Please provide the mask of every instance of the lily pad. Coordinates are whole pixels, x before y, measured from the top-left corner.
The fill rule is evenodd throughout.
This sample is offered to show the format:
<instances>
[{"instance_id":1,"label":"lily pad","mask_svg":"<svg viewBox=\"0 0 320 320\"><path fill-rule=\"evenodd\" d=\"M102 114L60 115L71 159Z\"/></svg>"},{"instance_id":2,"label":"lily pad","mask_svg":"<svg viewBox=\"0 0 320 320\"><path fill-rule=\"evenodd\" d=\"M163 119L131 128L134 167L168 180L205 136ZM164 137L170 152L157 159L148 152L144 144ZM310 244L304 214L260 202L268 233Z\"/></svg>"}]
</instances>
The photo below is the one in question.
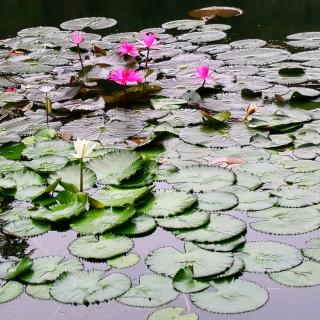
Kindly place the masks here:
<instances>
[{"instance_id":1,"label":"lily pad","mask_svg":"<svg viewBox=\"0 0 320 320\"><path fill-rule=\"evenodd\" d=\"M2 286L0 286L0 303L3 303L8 302L15 299L20 296L23 292L24 290L24 286L21 284L17 282L13 281L9 281Z\"/></svg>"},{"instance_id":2,"label":"lily pad","mask_svg":"<svg viewBox=\"0 0 320 320\"><path fill-rule=\"evenodd\" d=\"M135 212L134 207L117 208L109 207L111 208L89 210L85 215L78 218L71 224L71 228L79 233L86 234L101 234L107 231L125 223L127 221L134 216Z\"/></svg>"},{"instance_id":3,"label":"lily pad","mask_svg":"<svg viewBox=\"0 0 320 320\"><path fill-rule=\"evenodd\" d=\"M88 259L96 259L103 260L111 258L129 252L133 247L133 242L128 238L121 236L117 236L109 234L104 234L97 238L94 236L86 236L78 238L71 243L68 248L71 254L81 258Z\"/></svg>"},{"instance_id":4,"label":"lily pad","mask_svg":"<svg viewBox=\"0 0 320 320\"><path fill-rule=\"evenodd\" d=\"M240 258L244 260L247 272L258 272L262 273L267 272L275 272L284 271L292 268L298 265L302 262L303 258L300 251L296 248L290 245L282 243L270 241L257 241L255 242L249 242L244 245L244 247L239 250L240 254Z\"/></svg>"},{"instance_id":5,"label":"lily pad","mask_svg":"<svg viewBox=\"0 0 320 320\"><path fill-rule=\"evenodd\" d=\"M117 24L117 21L111 18L101 17L88 17L84 18L80 18L71 20L65 22L60 25L61 28L67 30L82 30L86 28L90 28L94 30L99 30L108 28L112 27Z\"/></svg>"},{"instance_id":6,"label":"lily pad","mask_svg":"<svg viewBox=\"0 0 320 320\"><path fill-rule=\"evenodd\" d=\"M54 299L63 303L72 304L85 304L105 301L106 300L110 300L120 296L130 288L131 282L129 278L123 274L119 273L114 273L107 275L102 271L96 270L92 270L90 271L82 271L71 273L67 273L61 276L53 285L50 290L50 293Z\"/></svg>"},{"instance_id":7,"label":"lily pad","mask_svg":"<svg viewBox=\"0 0 320 320\"><path fill-rule=\"evenodd\" d=\"M51 229L50 225L47 223L42 221L38 221L26 218L27 219L23 219L11 222L7 224L2 228L4 232L14 236L23 238L24 237L32 237L37 236L43 234L47 232Z\"/></svg>"},{"instance_id":8,"label":"lily pad","mask_svg":"<svg viewBox=\"0 0 320 320\"><path fill-rule=\"evenodd\" d=\"M194 293L190 296L192 303L201 309L215 313L228 314L236 314L255 310L263 306L268 301L269 295L267 290L259 285L253 282L238 279L233 281L214 282L210 282L212 287L202 292Z\"/></svg>"},{"instance_id":9,"label":"lily pad","mask_svg":"<svg viewBox=\"0 0 320 320\"><path fill-rule=\"evenodd\" d=\"M172 280L169 278L158 275L149 274L145 274L140 277L140 281L138 285L134 286L128 291L116 300L124 304L135 307L158 307L176 299L179 293L175 291L173 287Z\"/></svg>"},{"instance_id":10,"label":"lily pad","mask_svg":"<svg viewBox=\"0 0 320 320\"><path fill-rule=\"evenodd\" d=\"M113 268L122 269L131 267L135 265L139 262L140 258L139 255L138 255L134 253L129 253L131 254L124 255L110 259L107 260L107 264Z\"/></svg>"},{"instance_id":11,"label":"lily pad","mask_svg":"<svg viewBox=\"0 0 320 320\"><path fill-rule=\"evenodd\" d=\"M192 230L184 230L180 231L178 230L174 232L177 237L182 240L188 241L192 241L202 243L206 243L219 242L225 240L230 239L246 231L246 223L239 219L227 215L211 214L209 223L203 227Z\"/></svg>"},{"instance_id":12,"label":"lily pad","mask_svg":"<svg viewBox=\"0 0 320 320\"><path fill-rule=\"evenodd\" d=\"M221 273L230 268L233 263L233 255L230 253L211 252L200 248L192 243L186 243L185 248L185 254L172 247L165 247L154 250L146 257L146 263L153 272L154 272L173 277L179 270L187 266L193 267L193 273L195 278L200 278L207 277Z\"/></svg>"},{"instance_id":13,"label":"lily pad","mask_svg":"<svg viewBox=\"0 0 320 320\"><path fill-rule=\"evenodd\" d=\"M64 257L60 256L50 256L46 257L42 257L33 259L33 265L30 271L20 275L20 279L27 283L34 284L42 284L46 282L51 282L56 280L59 276L65 272L74 272L82 270L83 266L80 261L76 259L72 259L68 260Z\"/></svg>"},{"instance_id":14,"label":"lily pad","mask_svg":"<svg viewBox=\"0 0 320 320\"><path fill-rule=\"evenodd\" d=\"M154 193L152 198L144 205L138 209L138 211L146 214L152 217L167 217L176 215L183 212L184 210L189 208L196 203L197 199L194 195L189 194L182 192L171 192L158 192Z\"/></svg>"},{"instance_id":15,"label":"lily pad","mask_svg":"<svg viewBox=\"0 0 320 320\"><path fill-rule=\"evenodd\" d=\"M320 264L316 262L306 260L299 265L289 270L280 272L276 272L269 274L270 278L274 281L283 285L293 287L308 287L315 286L320 284Z\"/></svg>"},{"instance_id":16,"label":"lily pad","mask_svg":"<svg viewBox=\"0 0 320 320\"><path fill-rule=\"evenodd\" d=\"M147 320L165 320L163 319L170 320L198 320L198 316L194 313L186 313L185 309L181 307L169 307L161 309L155 311L149 315Z\"/></svg>"}]
</instances>

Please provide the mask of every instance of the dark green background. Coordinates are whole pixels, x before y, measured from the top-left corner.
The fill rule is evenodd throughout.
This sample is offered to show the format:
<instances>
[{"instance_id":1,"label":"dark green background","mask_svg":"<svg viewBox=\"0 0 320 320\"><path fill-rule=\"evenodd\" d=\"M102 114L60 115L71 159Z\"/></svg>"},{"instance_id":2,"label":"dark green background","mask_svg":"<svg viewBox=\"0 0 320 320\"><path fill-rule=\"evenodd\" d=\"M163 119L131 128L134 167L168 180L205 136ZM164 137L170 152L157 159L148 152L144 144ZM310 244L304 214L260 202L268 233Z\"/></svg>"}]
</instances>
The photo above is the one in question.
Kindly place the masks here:
<instances>
[{"instance_id":1,"label":"dark green background","mask_svg":"<svg viewBox=\"0 0 320 320\"><path fill-rule=\"evenodd\" d=\"M65 0L0 0L1 21L0 30L0 38L13 36L23 28L41 25L50 25L57 26L62 22L73 18L91 16L101 16L112 17L118 20L117 31L137 31L147 27L156 27L167 21L186 18L188 10L198 8L215 5L237 6L242 8L245 12L242 17L215 20L219 23L231 24L233 28L230 34L235 38L251 38L256 37L270 40L274 39L281 40L287 35L295 32L320 30L320 0L218 0L214 1L202 0L96 0L79 0L75 1Z\"/></svg>"}]
</instances>

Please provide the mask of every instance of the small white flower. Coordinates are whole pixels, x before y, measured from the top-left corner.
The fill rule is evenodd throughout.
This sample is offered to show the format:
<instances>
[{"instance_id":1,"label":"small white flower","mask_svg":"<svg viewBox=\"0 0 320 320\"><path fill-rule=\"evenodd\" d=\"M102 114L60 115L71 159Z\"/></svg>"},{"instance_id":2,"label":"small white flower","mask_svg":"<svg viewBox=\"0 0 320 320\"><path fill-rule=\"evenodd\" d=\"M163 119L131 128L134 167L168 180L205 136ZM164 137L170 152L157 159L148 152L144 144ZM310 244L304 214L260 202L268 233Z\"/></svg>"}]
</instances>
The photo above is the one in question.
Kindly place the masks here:
<instances>
[{"instance_id":1,"label":"small white flower","mask_svg":"<svg viewBox=\"0 0 320 320\"><path fill-rule=\"evenodd\" d=\"M94 148L96 148L97 145L96 142L84 139L76 139L78 140L74 141L74 146L76 153L72 155L74 158L81 159L88 157L92 152Z\"/></svg>"},{"instance_id":2,"label":"small white flower","mask_svg":"<svg viewBox=\"0 0 320 320\"><path fill-rule=\"evenodd\" d=\"M53 86L45 85L41 87L40 86L40 91L44 93L48 93L55 89L55 87Z\"/></svg>"}]
</instances>

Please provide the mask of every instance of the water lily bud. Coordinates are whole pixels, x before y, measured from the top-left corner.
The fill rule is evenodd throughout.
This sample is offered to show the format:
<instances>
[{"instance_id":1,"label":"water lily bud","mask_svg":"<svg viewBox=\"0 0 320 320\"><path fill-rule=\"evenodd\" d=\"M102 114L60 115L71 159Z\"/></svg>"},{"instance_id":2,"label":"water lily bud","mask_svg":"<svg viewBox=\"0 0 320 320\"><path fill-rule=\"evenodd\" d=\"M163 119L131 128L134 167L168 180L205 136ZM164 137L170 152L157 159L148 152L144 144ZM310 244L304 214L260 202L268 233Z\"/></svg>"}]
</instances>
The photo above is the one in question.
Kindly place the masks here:
<instances>
[{"instance_id":1,"label":"water lily bud","mask_svg":"<svg viewBox=\"0 0 320 320\"><path fill-rule=\"evenodd\" d=\"M246 116L250 115L256 112L258 108L257 107L255 104L250 104L246 109Z\"/></svg>"}]
</instances>

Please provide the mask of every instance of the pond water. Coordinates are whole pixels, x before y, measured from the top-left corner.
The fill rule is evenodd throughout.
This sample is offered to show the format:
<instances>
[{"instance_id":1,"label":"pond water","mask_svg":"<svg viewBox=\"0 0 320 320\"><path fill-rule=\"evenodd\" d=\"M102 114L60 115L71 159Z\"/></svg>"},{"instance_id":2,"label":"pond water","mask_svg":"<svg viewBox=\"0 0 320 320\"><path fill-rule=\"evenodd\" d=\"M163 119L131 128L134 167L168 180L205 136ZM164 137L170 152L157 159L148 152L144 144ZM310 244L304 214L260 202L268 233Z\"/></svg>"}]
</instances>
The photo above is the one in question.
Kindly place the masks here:
<instances>
[{"instance_id":1,"label":"pond water","mask_svg":"<svg viewBox=\"0 0 320 320\"><path fill-rule=\"evenodd\" d=\"M252 52L241 55L229 49L215 53L204 51L213 57L211 68L219 70L216 81L224 88L206 89L198 91L204 99L200 106L205 112L230 111L233 119L227 118L227 125L209 118L219 129L219 138L216 130L202 125L202 119L191 103L175 101L177 108L170 109L166 103L145 115L143 111L134 115L117 110L104 113L98 108L93 110L91 122L78 122L79 114L65 116L67 108L56 105L58 113L49 125L59 127L62 120L61 132L72 132L73 137L99 140L103 146L121 148L136 145L138 152L152 154L152 150L139 148L139 143L148 139L163 142L166 150L157 159L161 165L157 178L156 190L173 192L172 187L196 194L199 200L204 193L217 190L206 177L206 172L184 173L182 182L171 177L173 166L182 172L185 166L200 166L203 170L223 157L238 179L228 184L228 169L216 175L222 199L215 199L219 206L219 212L246 222L246 242L273 241L304 249L308 240L320 237L319 193L318 189L320 181L318 163L320 153L319 96L320 54L315 60L310 56L290 60L288 49L291 53L320 48L320 34L316 34L314 48L303 35L300 40L309 43L294 47L284 43L286 36L300 32L319 31L318 15L320 4L319 0L281 0L255 1L251 0L233 1L216 1L215 5L240 7L244 12L241 16L226 19L218 18L209 22L230 25L226 38L213 42L224 44L243 39L264 39L271 51L259 51L252 42L245 43ZM115 18L118 22L111 32L126 32L159 27L165 22L186 18L189 10L213 5L211 1L174 0L148 1L92 1L78 0L75 6L73 1L2 0L0 39L13 37L22 29L41 25L58 26L64 21L81 17L103 16ZM267 289L269 298L266 304L254 311L232 315L207 312L193 305L188 294L181 293L169 306L180 306L198 315L200 320L223 320L314 319L319 312L318 299L320 292L319 285L295 288L272 281L266 272L255 272L241 274L241 279L255 282ZM67 305L51 300L38 300L24 293L16 299L0 305L0 320L41 319L55 320L118 319L146 320L151 312L157 309L131 307L113 300L86 306ZM67 247L79 237L76 232L64 226L38 236L22 239L0 232L0 260L15 257L21 258L30 251L32 258L55 255L73 258ZM196 64L191 56L196 49L199 55L206 41L197 42L188 38L188 29L179 41L191 41L179 55L187 55L170 65L173 48L166 48L167 56L150 55L157 62L150 65L160 69L166 80L150 76L153 82L164 87L163 95L176 99L189 88L192 92L201 85L194 83L191 75ZM183 235L158 228L146 236L133 237L134 246L132 251L140 256L139 264L119 271L134 279L151 272L144 261L151 252L161 247L173 247L184 252ZM279 217L262 226L260 232L249 226L267 218L258 214L276 206L292 211L296 210L303 217L291 216L286 218L273 212L269 213ZM248 127L241 120L249 103L257 104L262 110L250 116ZM114 272L105 262L89 262L83 258L83 264L87 270L95 269ZM29 100L39 104L45 99L27 86L23 89ZM72 74L80 69L76 54L64 55L73 64L68 71ZM0 162L1 178L14 180L18 190L18 180L24 178L11 176ZM30 110L25 109L28 122L41 119L44 129L45 115L34 116ZM167 139L152 130L161 123L170 125L158 130L174 134ZM101 131L107 118L119 121L120 125L110 123L110 131ZM26 206L25 198L17 196L11 207ZM229 230L227 225L220 233L229 233L236 237L245 231ZM3 56L0 48L0 72L16 74L15 68L1 70ZM236 204L228 208L228 197L234 193L238 197ZM87 99L94 94L80 91L64 100L72 100L78 93ZM302 162L297 167L286 161L293 151L294 159ZM33 128L23 129L18 135L22 140L29 131L34 134ZM37 77L31 80L26 75L25 80L36 86L40 83ZM177 83L173 82L177 64L180 73ZM278 259L269 253L265 256L261 253L261 259ZM5 137L11 129L2 122ZM97 184L96 188L88 189L94 196L101 185ZM90 167L98 177L102 168ZM110 34L109 28L97 33L105 36ZM163 36L163 42L170 46L170 37ZM2 144L9 141L17 144L20 140L1 140ZM69 79L64 78L61 84L69 86ZM179 104L189 107L180 113ZM240 159L242 166L231 166ZM277 77L280 70L284 72L283 78ZM109 59L115 67L120 62ZM210 61L207 55L201 57L206 62ZM81 78L88 85L86 75ZM57 73L65 76L59 67ZM95 80L102 75L94 73ZM2 114L10 119L16 116ZM110 100L109 92L103 96ZM193 69L185 67L189 62ZM208 88L214 85L208 80ZM217 95L218 99L213 99L212 94ZM0 148L1 155L7 153ZM73 171L67 175L72 179ZM319 276L320 272L312 270L315 274ZM90 63L91 56L84 63ZM135 134L127 134L131 129ZM30 152L42 152L34 149ZM211 241L194 241L198 243Z\"/></svg>"}]
</instances>

